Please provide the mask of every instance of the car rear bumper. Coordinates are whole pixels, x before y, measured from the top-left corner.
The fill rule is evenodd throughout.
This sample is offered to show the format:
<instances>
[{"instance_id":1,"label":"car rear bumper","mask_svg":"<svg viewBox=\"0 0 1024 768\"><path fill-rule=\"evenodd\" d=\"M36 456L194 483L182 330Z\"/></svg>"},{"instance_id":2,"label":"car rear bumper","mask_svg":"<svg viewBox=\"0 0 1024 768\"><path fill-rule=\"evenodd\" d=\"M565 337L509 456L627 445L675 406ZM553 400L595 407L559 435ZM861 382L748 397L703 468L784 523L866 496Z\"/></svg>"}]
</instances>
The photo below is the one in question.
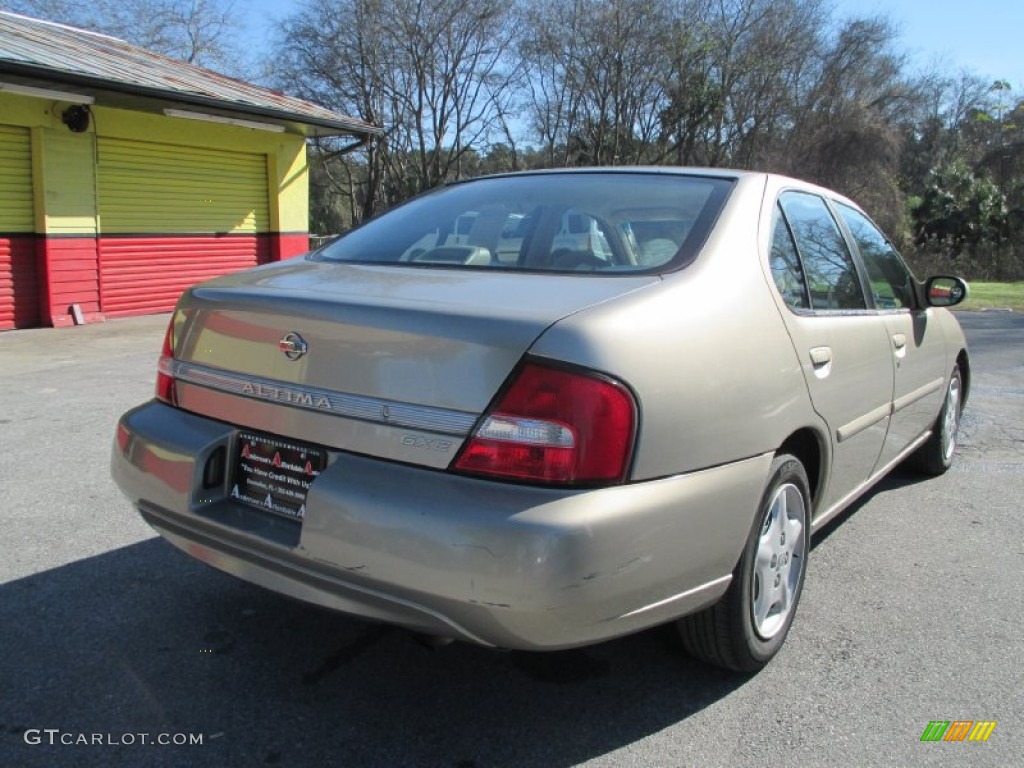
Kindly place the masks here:
<instances>
[{"instance_id":1,"label":"car rear bumper","mask_svg":"<svg viewBox=\"0 0 1024 768\"><path fill-rule=\"evenodd\" d=\"M112 460L112 476L149 524L171 543L212 566L275 591L352 614L491 646L525 649L553 649L588 644L661 623L712 603L725 591L752 524L772 457L765 455L690 474L605 489L565 490L499 483L334 451L308 493L305 518L300 524L230 499L228 476L212 488L203 488L207 462L221 449L234 455L237 428L153 401L126 413L119 422Z\"/></svg>"}]
</instances>

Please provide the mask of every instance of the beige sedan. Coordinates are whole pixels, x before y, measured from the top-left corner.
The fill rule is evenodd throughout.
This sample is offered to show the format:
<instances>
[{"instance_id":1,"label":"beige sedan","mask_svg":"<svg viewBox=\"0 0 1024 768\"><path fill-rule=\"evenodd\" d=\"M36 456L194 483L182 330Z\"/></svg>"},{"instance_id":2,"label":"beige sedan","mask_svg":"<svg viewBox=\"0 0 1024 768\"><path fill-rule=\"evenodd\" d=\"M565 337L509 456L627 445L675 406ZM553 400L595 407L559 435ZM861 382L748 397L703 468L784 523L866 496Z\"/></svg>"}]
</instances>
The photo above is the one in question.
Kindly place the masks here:
<instances>
[{"instance_id":1,"label":"beige sedan","mask_svg":"<svg viewBox=\"0 0 1024 768\"><path fill-rule=\"evenodd\" d=\"M676 621L686 650L712 663L736 670L757 670L776 654L790 629L802 588L811 535L904 459L932 475L949 468L971 375L966 344L955 318L945 309L966 297L967 284L955 277L916 280L886 238L854 202L797 180L757 173L654 168L541 172L490 177L453 185L417 198L309 255L202 283L184 294L170 324L159 364L156 398L124 414L117 427L112 476L145 519L172 544L214 567L281 593L370 619L494 647L544 650L588 644Z\"/></svg>"}]
</instances>

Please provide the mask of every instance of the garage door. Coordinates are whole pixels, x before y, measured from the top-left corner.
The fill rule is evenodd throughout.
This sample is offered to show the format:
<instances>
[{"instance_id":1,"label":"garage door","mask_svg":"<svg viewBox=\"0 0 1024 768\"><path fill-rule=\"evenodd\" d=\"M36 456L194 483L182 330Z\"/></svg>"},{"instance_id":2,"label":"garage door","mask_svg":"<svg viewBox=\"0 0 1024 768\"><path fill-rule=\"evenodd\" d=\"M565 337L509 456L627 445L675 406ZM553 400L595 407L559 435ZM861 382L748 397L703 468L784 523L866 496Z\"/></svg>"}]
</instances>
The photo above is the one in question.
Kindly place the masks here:
<instances>
[{"instance_id":1,"label":"garage door","mask_svg":"<svg viewBox=\"0 0 1024 768\"><path fill-rule=\"evenodd\" d=\"M196 282L265 262L269 254L269 242L266 236L269 226L266 155L212 150L99 137L98 142L98 189L100 220L100 309L108 316L151 313L171 310L182 291Z\"/></svg>"},{"instance_id":2,"label":"garage door","mask_svg":"<svg viewBox=\"0 0 1024 768\"><path fill-rule=\"evenodd\" d=\"M31 141L28 129L12 126L0 125L0 330L39 325L39 285L36 265L32 181Z\"/></svg>"}]
</instances>

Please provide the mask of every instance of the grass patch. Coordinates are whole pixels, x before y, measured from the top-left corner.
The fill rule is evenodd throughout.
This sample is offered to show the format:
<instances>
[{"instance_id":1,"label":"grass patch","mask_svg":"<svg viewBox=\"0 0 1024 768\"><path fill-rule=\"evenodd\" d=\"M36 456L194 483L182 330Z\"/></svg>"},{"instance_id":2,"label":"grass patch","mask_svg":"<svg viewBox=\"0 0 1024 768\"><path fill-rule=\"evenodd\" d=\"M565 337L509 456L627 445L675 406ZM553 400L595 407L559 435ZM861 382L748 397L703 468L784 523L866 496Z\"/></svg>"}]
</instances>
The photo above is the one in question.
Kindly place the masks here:
<instances>
[{"instance_id":1,"label":"grass patch","mask_svg":"<svg viewBox=\"0 0 1024 768\"><path fill-rule=\"evenodd\" d=\"M970 291L968 300L956 308L958 309L969 310L977 310L989 308L1009 308L1019 311L1024 311L1024 282L999 283L995 282L969 282Z\"/></svg>"}]
</instances>

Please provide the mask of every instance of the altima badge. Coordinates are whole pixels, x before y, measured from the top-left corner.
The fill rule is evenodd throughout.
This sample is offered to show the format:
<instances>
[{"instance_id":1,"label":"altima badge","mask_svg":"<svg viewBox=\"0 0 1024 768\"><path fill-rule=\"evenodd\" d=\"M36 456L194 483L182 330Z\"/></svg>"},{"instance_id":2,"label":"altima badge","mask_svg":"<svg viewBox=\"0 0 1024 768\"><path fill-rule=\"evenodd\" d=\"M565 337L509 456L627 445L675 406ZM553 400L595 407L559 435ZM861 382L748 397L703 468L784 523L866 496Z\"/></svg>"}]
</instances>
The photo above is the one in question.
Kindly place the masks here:
<instances>
[{"instance_id":1,"label":"altima badge","mask_svg":"<svg viewBox=\"0 0 1024 768\"><path fill-rule=\"evenodd\" d=\"M305 355L308 349L308 345L298 333L290 332L279 341L278 346L279 350L283 352L288 359L294 361Z\"/></svg>"}]
</instances>

